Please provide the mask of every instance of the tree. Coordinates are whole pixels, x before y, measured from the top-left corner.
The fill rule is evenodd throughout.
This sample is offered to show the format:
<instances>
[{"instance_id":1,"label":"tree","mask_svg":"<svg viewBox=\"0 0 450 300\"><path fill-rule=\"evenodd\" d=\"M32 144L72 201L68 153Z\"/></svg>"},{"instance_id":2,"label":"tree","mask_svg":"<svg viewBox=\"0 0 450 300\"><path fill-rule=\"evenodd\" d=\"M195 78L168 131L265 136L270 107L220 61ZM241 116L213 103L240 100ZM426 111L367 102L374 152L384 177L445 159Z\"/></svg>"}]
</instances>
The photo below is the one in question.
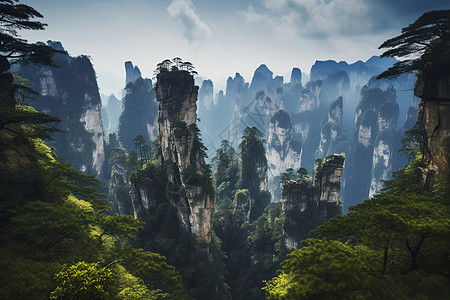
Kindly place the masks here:
<instances>
[{"instance_id":1,"label":"tree","mask_svg":"<svg viewBox=\"0 0 450 300\"><path fill-rule=\"evenodd\" d=\"M330 241L310 239L306 241L308 246L290 253L282 264L283 269L280 275L269 281L264 289L268 299L368 299L363 297L371 272L371 263L373 259L373 253L365 247L351 247L336 241Z\"/></svg>"},{"instance_id":2,"label":"tree","mask_svg":"<svg viewBox=\"0 0 450 300\"><path fill-rule=\"evenodd\" d=\"M43 30L47 24L36 21L32 19L44 17L40 13L30 6L23 4L15 4L19 0L0 0L0 60L2 64L7 64L7 59L11 59L15 63L35 63L47 65L54 65L52 61L52 57L54 53L60 53L62 52L41 44L31 44L19 37L18 30Z\"/></svg>"},{"instance_id":3,"label":"tree","mask_svg":"<svg viewBox=\"0 0 450 300\"><path fill-rule=\"evenodd\" d=\"M142 168L144 163L147 159L147 155L145 150L145 146L147 142L143 136L141 135L137 135L133 140L135 145L136 146L134 147L139 149L141 168Z\"/></svg>"},{"instance_id":4,"label":"tree","mask_svg":"<svg viewBox=\"0 0 450 300\"><path fill-rule=\"evenodd\" d=\"M425 74L448 69L450 62L450 10L441 10L439 11L431 11L424 14L420 17L412 24L402 29L402 34L386 41L378 48L391 48L382 54L381 57L405 57L405 60L395 63L394 66L379 75L376 79L387 78L393 78L405 73L419 71Z\"/></svg>"},{"instance_id":5,"label":"tree","mask_svg":"<svg viewBox=\"0 0 450 300\"><path fill-rule=\"evenodd\" d=\"M114 273L109 269L104 267L100 267L98 263L92 263L80 262L71 266L64 265L61 271L55 276L58 283L57 287L51 294L50 299L98 299L110 299L111 294L111 290L115 289L113 280Z\"/></svg>"},{"instance_id":6,"label":"tree","mask_svg":"<svg viewBox=\"0 0 450 300\"><path fill-rule=\"evenodd\" d=\"M174 59L172 60L175 65L177 69L180 69L180 64L182 63L182 59L179 57L174 57L176 58L172 58Z\"/></svg>"},{"instance_id":7,"label":"tree","mask_svg":"<svg viewBox=\"0 0 450 300\"><path fill-rule=\"evenodd\" d=\"M280 176L280 182L283 184L289 181L294 179L294 169L292 168L287 168Z\"/></svg>"},{"instance_id":8,"label":"tree","mask_svg":"<svg viewBox=\"0 0 450 300\"><path fill-rule=\"evenodd\" d=\"M270 201L270 194L266 191L260 191L260 183L264 181L267 174L267 160L265 154L265 149L264 145L266 141L263 138L264 134L255 127L248 127L244 130L241 143L239 145L241 169L238 187L242 189L249 189L251 197L254 199L254 204L251 211L250 220L252 221L257 219L263 212L265 207Z\"/></svg>"},{"instance_id":9,"label":"tree","mask_svg":"<svg viewBox=\"0 0 450 300\"><path fill-rule=\"evenodd\" d=\"M308 176L308 170L305 168L299 168L297 171L297 177L303 180L304 179Z\"/></svg>"},{"instance_id":10,"label":"tree","mask_svg":"<svg viewBox=\"0 0 450 300\"><path fill-rule=\"evenodd\" d=\"M212 163L214 167L214 172L215 184L217 192L217 205L220 205L220 203L224 198L232 199L233 195L236 190L239 177L238 161L238 157L236 151L231 145L229 141L224 140L221 142L221 146L216 152L216 156L212 159Z\"/></svg>"},{"instance_id":11,"label":"tree","mask_svg":"<svg viewBox=\"0 0 450 300\"><path fill-rule=\"evenodd\" d=\"M280 275L268 282L265 289L269 299L443 299L447 298L450 292L447 286L449 281L448 269L442 266L449 264L449 241L450 229L448 221L450 217L449 183L440 183L433 193L418 194L417 182L420 160L416 159L406 169L397 171L393 180L387 181L384 190L372 198L350 208L348 214L331 219L311 232L317 239L307 239L307 246L291 253L283 264L283 269Z\"/></svg>"},{"instance_id":12,"label":"tree","mask_svg":"<svg viewBox=\"0 0 450 300\"><path fill-rule=\"evenodd\" d=\"M424 149L425 143L425 129L423 123L418 120L415 125L411 128L405 131L405 135L402 139L402 148L398 151L401 153L410 161L414 160L420 153Z\"/></svg>"}]
</instances>

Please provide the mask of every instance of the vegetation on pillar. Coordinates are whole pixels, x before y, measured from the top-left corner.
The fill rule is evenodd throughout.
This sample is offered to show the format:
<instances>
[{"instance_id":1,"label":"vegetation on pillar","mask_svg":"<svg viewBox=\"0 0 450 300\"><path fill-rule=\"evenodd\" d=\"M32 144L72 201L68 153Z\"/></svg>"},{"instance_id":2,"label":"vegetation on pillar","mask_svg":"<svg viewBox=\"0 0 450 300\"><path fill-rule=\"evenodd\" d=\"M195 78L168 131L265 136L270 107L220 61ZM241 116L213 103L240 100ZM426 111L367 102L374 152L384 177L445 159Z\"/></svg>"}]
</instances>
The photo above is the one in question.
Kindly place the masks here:
<instances>
[{"instance_id":1,"label":"vegetation on pillar","mask_svg":"<svg viewBox=\"0 0 450 300\"><path fill-rule=\"evenodd\" d=\"M165 72L183 70L188 72L192 75L196 75L198 74L195 70L195 68L191 62L187 62L182 61L182 59L178 57L173 58L175 59L169 60L171 59L166 59L163 61L157 64L154 74L155 77L160 74Z\"/></svg>"},{"instance_id":2,"label":"vegetation on pillar","mask_svg":"<svg viewBox=\"0 0 450 300\"><path fill-rule=\"evenodd\" d=\"M235 149L231 146L230 141L224 140L221 142L221 146L216 152L216 156L212 159L212 163L214 166L214 171L215 185L217 194L217 198L216 202L219 206L225 199L232 200L235 193L239 177L239 168L238 155Z\"/></svg>"},{"instance_id":3,"label":"vegetation on pillar","mask_svg":"<svg viewBox=\"0 0 450 300\"><path fill-rule=\"evenodd\" d=\"M265 154L265 141L263 138L264 134L255 127L248 127L244 130L241 143L239 145L239 155L241 165L240 176L238 186L242 189L249 189L251 197L254 199L254 204L250 216L250 220L256 220L262 213L266 205L270 203L270 193L261 189L261 184L266 183L267 169L267 160Z\"/></svg>"},{"instance_id":4,"label":"vegetation on pillar","mask_svg":"<svg viewBox=\"0 0 450 300\"><path fill-rule=\"evenodd\" d=\"M308 239L303 249L292 252L283 264L283 269L280 275L268 282L265 288L268 299L326 299L328 295L334 295L338 299L353 299L359 297L363 299L400 299L405 298L442 299L449 298L450 292L448 285L450 278L447 267L449 263L450 205L448 190L448 183L442 183L431 193L419 195L417 186L420 161L416 160L405 169L398 172L393 180L387 182L383 191L371 199L350 208L348 214L331 219L312 232L318 239Z\"/></svg>"},{"instance_id":5,"label":"vegetation on pillar","mask_svg":"<svg viewBox=\"0 0 450 300\"><path fill-rule=\"evenodd\" d=\"M109 203L102 199L97 191L99 182L94 177L77 172L69 165L63 162L42 140L55 130L46 124L57 119L35 111L31 108L15 105L14 93L17 87L13 83L11 74L7 73L9 68L8 59L23 63L41 63L52 66L51 55L57 51L45 46L28 44L25 40L19 39L17 29L43 29L45 24L32 21L32 17L43 17L28 5L18 4L13 0L2 0L0 4L0 62L1 66L0 131L0 227L0 240L8 242L0 243L0 279L3 284L0 293L1 299L66 299L70 298L87 299L127 299L130 290L146 291L150 294L165 293L171 296L182 290L179 274L159 255L125 246L143 225L131 216L108 215ZM139 262L140 269L132 267L141 256L145 256L145 263Z\"/></svg>"}]
</instances>

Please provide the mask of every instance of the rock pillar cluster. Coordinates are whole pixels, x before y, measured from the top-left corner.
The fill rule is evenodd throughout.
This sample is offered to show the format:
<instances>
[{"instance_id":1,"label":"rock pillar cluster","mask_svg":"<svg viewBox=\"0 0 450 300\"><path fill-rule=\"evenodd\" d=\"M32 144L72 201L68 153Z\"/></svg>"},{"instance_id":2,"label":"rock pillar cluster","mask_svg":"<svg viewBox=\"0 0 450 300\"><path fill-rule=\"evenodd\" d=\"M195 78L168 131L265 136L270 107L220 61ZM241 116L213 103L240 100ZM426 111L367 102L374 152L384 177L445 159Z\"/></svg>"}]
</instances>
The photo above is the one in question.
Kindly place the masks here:
<instances>
[{"instance_id":1,"label":"rock pillar cluster","mask_svg":"<svg viewBox=\"0 0 450 300\"><path fill-rule=\"evenodd\" d=\"M177 209L179 217L185 228L197 236L199 242L209 243L211 239L211 219L214 202L214 193L211 182L209 171L204 160L205 155L203 146L199 138L199 132L196 124L197 118L197 106L198 86L194 86L194 78L189 72L180 70L172 71L165 70L158 75L155 89L159 106L158 122L159 128L159 139L161 150L162 163L167 173L169 182L168 192L169 200Z\"/></svg>"},{"instance_id":2,"label":"rock pillar cluster","mask_svg":"<svg viewBox=\"0 0 450 300\"><path fill-rule=\"evenodd\" d=\"M298 179L294 181L289 181L283 185L282 200L282 207L286 214L286 221L284 229L286 246L297 248L301 240L307 238L308 232L328 219L337 216L341 210L340 206L339 195L345 159L344 155L333 154L317 164L314 181L306 179Z\"/></svg>"}]
</instances>

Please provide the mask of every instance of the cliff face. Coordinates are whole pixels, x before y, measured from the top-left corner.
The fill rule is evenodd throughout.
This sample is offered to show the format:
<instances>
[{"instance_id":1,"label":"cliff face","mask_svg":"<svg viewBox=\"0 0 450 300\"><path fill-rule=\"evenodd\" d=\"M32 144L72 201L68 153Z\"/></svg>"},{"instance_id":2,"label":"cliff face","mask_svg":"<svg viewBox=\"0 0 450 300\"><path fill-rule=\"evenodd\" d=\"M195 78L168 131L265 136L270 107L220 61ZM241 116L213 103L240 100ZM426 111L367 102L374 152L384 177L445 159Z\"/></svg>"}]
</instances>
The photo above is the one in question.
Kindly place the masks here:
<instances>
[{"instance_id":1,"label":"cliff face","mask_svg":"<svg viewBox=\"0 0 450 300\"><path fill-rule=\"evenodd\" d=\"M115 97L114 95L110 95L107 100L103 102L102 110L102 114L103 128L106 135L113 132L117 132L117 127L119 118L122 111L122 102Z\"/></svg>"},{"instance_id":2,"label":"cliff face","mask_svg":"<svg viewBox=\"0 0 450 300\"><path fill-rule=\"evenodd\" d=\"M208 169L204 161L204 152L199 138L196 124L197 118L197 99L198 87L194 85L193 75L186 71L172 71L159 73L156 88L156 94L159 105L159 114L158 118L159 130L159 139L162 153L162 164L166 168L169 182L169 191L177 191L169 194L169 201L177 208L179 217L185 228L195 234L200 242L210 243L211 239L211 218L214 205L214 194L211 188L211 181Z\"/></svg>"},{"instance_id":3,"label":"cliff face","mask_svg":"<svg viewBox=\"0 0 450 300\"><path fill-rule=\"evenodd\" d=\"M205 134L204 139L212 158L222 139L227 139L236 149L245 127L256 127L262 132L268 141L266 150L269 167L269 186L275 201L280 200L281 186L273 180L285 166L300 166L310 170L313 169L315 159L342 152L347 153L347 165L343 183L350 181L349 185L343 186L343 193L347 186L358 189L358 196L349 195L351 205L358 203L376 191L381 185L381 180L390 178L391 171L404 167L407 161L396 154L402 137L402 123L407 130L415 109L412 88L415 79L414 75L406 74L390 81L377 81L371 78L393 65L396 59L373 57L365 62L359 61L352 64L330 61L318 62L311 68L311 80L305 84L301 84L301 71L294 67L289 83L284 83L282 77L274 75L265 65L261 65L255 72L249 85L239 74L228 79L226 93L219 92L212 105L199 114L202 120L199 124ZM281 110L288 112L292 128L290 132L292 139L301 143L301 155L287 156L282 161L283 151L275 154L271 141L284 140L283 132L276 128L272 118ZM398 113L397 121L387 116L379 116L381 105L384 101L385 95L377 96L375 90L387 92L389 86L393 86L398 107L391 106L393 114ZM360 105L361 96L365 99L373 98L375 104L366 108ZM351 164L354 154L357 161L363 161L366 172L361 172L358 163ZM363 183L351 183L353 179L358 180L362 173L364 178ZM277 167L271 169L271 164ZM210 114L218 117L211 118ZM368 129L373 127L374 131Z\"/></svg>"},{"instance_id":4,"label":"cliff face","mask_svg":"<svg viewBox=\"0 0 450 300\"><path fill-rule=\"evenodd\" d=\"M320 136L320 141L318 149L316 153L316 157L325 157L332 154L337 153L346 153L348 146L348 138L346 130L343 127L342 121L343 111L343 98L339 97L338 99L331 103L329 110L327 122L322 126Z\"/></svg>"},{"instance_id":5,"label":"cliff face","mask_svg":"<svg viewBox=\"0 0 450 300\"><path fill-rule=\"evenodd\" d=\"M135 146L133 140L136 136L141 135L147 140L154 140L157 135L157 128L155 122L157 114L157 105L155 92L152 88L152 83L150 79L144 79L140 77L133 82L128 83L125 89L126 91L126 95L122 101L123 109L119 118L118 133L118 138L121 144L130 152L134 150Z\"/></svg>"},{"instance_id":6,"label":"cliff face","mask_svg":"<svg viewBox=\"0 0 450 300\"><path fill-rule=\"evenodd\" d=\"M302 179L294 181L289 181L283 185L282 200L283 210L286 214L286 221L284 229L286 245L289 248L293 247L298 248L300 241L308 237L308 232L328 219L337 216L340 212L339 195L344 163L345 159L343 155L333 155L333 156L320 162L316 167L314 182Z\"/></svg>"},{"instance_id":7,"label":"cliff face","mask_svg":"<svg viewBox=\"0 0 450 300\"><path fill-rule=\"evenodd\" d=\"M101 113L101 102L94 70L88 56L72 57L66 54L56 54L53 59L54 63L60 67L56 68L33 65L25 65L20 67L16 74L30 80L32 89L41 94L31 102L27 103L38 110L61 119L59 126L65 133L57 133L53 135L55 140L48 142L49 146L53 147L58 155L63 158L77 170L95 175L102 174L105 160L104 140ZM49 45L58 49L62 49L61 43L49 41Z\"/></svg>"},{"instance_id":8,"label":"cliff face","mask_svg":"<svg viewBox=\"0 0 450 300\"><path fill-rule=\"evenodd\" d=\"M421 187L425 190L430 190L435 183L445 181L450 178L450 71L445 73L437 74L433 77L429 76L425 77L423 76L419 78L415 89L415 94L422 99L419 112L419 119L424 125L425 131L423 155L425 166L422 170L422 178Z\"/></svg>"},{"instance_id":9,"label":"cliff face","mask_svg":"<svg viewBox=\"0 0 450 300\"><path fill-rule=\"evenodd\" d=\"M344 202L344 208L357 204L375 193L381 186L381 180L385 180L389 178L391 171L393 154L397 151L395 146L396 132L396 125L398 117L398 106L395 101L396 97L396 90L391 86L384 90L376 86L368 85L361 90L361 99L356 110L354 135L351 145L345 179Z\"/></svg>"},{"instance_id":10,"label":"cliff face","mask_svg":"<svg viewBox=\"0 0 450 300\"><path fill-rule=\"evenodd\" d=\"M128 83L136 81L141 75L140 68L139 70L138 66L133 66L133 63L130 61L126 61L125 64L126 80L125 87Z\"/></svg>"},{"instance_id":11,"label":"cliff face","mask_svg":"<svg viewBox=\"0 0 450 300\"><path fill-rule=\"evenodd\" d=\"M281 199L281 192L279 189L279 177L282 172L289 168L296 170L300 169L301 164L302 144L299 140L295 140L293 135L291 119L289 113L283 110L280 110L274 114L270 121L266 155L269 169L268 176L269 191L276 200Z\"/></svg>"}]
</instances>

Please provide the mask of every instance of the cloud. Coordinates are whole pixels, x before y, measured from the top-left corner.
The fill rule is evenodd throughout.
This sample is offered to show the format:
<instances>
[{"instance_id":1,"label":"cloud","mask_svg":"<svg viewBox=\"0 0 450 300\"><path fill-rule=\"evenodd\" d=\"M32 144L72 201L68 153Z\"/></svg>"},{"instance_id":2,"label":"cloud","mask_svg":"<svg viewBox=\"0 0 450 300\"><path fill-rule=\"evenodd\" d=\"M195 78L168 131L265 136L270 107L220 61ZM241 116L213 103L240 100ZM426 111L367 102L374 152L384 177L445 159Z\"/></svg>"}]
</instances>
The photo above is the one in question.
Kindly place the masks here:
<instances>
[{"instance_id":1,"label":"cloud","mask_svg":"<svg viewBox=\"0 0 450 300\"><path fill-rule=\"evenodd\" d=\"M190 41L194 41L210 36L211 30L207 24L202 21L196 11L192 1L188 0L173 0L167 9L168 12L171 17L178 20L183 24L184 28L184 34L186 38Z\"/></svg>"},{"instance_id":2,"label":"cloud","mask_svg":"<svg viewBox=\"0 0 450 300\"><path fill-rule=\"evenodd\" d=\"M296 35L313 39L336 38L346 36L363 36L372 34L385 33L390 30L399 30L412 22L419 16L425 12L434 9L443 9L449 0L400 0L396 1L388 0L373 1L369 0L260 0L262 5L256 6L250 5L247 11L242 12L246 22L266 26L286 35L294 33Z\"/></svg>"},{"instance_id":3,"label":"cloud","mask_svg":"<svg viewBox=\"0 0 450 300\"><path fill-rule=\"evenodd\" d=\"M256 12L253 6L249 7L248 11L244 12L245 20L249 23L263 23L268 24L276 30L284 32L294 31L299 35L311 38L322 38L330 36L366 34L371 28L372 24L370 18L368 20L369 10L369 6L365 1L357 0L282 0L278 1L272 0L261 0L264 8Z\"/></svg>"}]
</instances>

